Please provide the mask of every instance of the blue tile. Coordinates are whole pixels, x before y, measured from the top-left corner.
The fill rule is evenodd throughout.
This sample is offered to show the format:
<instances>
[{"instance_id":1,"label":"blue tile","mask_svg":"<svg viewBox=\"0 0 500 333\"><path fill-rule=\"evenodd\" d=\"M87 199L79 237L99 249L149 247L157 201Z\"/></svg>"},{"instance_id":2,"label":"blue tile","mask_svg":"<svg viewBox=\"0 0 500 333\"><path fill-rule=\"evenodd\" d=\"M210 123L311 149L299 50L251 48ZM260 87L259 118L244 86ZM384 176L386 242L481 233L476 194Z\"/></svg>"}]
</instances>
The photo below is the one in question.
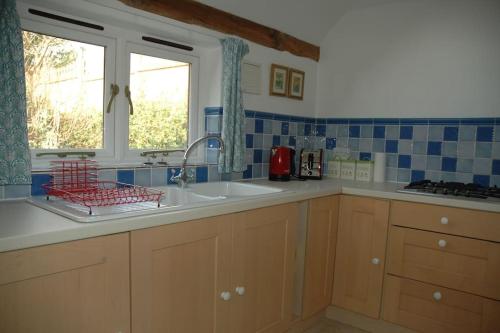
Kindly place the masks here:
<instances>
[{"instance_id":1,"label":"blue tile","mask_svg":"<svg viewBox=\"0 0 500 333\"><path fill-rule=\"evenodd\" d=\"M493 125L495 121L495 118L462 118L464 119L460 119L460 124L473 125Z\"/></svg>"},{"instance_id":2,"label":"blue tile","mask_svg":"<svg viewBox=\"0 0 500 333\"><path fill-rule=\"evenodd\" d=\"M400 139L406 139L411 140L413 137L413 126L401 126L400 129Z\"/></svg>"},{"instance_id":3,"label":"blue tile","mask_svg":"<svg viewBox=\"0 0 500 333\"><path fill-rule=\"evenodd\" d=\"M290 136L289 139L288 145L292 147L295 147L296 145L296 137L294 136Z\"/></svg>"},{"instance_id":4,"label":"blue tile","mask_svg":"<svg viewBox=\"0 0 500 333\"><path fill-rule=\"evenodd\" d=\"M179 175L180 171L180 168L176 167L177 168L172 168L170 167L166 169L165 176L166 180L165 183L169 185L172 185L176 183L172 181L172 177L175 176Z\"/></svg>"},{"instance_id":5,"label":"blue tile","mask_svg":"<svg viewBox=\"0 0 500 333\"><path fill-rule=\"evenodd\" d=\"M492 163L492 174L495 175L500 175L500 160L493 160Z\"/></svg>"},{"instance_id":6,"label":"blue tile","mask_svg":"<svg viewBox=\"0 0 500 333\"><path fill-rule=\"evenodd\" d=\"M274 146L280 146L280 138L282 138L278 135L273 135L272 144Z\"/></svg>"},{"instance_id":7,"label":"blue tile","mask_svg":"<svg viewBox=\"0 0 500 333\"><path fill-rule=\"evenodd\" d=\"M216 139L208 139L207 143L207 147L209 148L213 148L218 149L220 145L219 141Z\"/></svg>"},{"instance_id":8,"label":"blue tile","mask_svg":"<svg viewBox=\"0 0 500 333\"><path fill-rule=\"evenodd\" d=\"M374 126L373 134L373 138L378 138L382 139L385 138L385 126Z\"/></svg>"},{"instance_id":9,"label":"blue tile","mask_svg":"<svg viewBox=\"0 0 500 333\"><path fill-rule=\"evenodd\" d=\"M411 167L411 155L399 155L398 158L398 168L410 169Z\"/></svg>"},{"instance_id":10,"label":"blue tile","mask_svg":"<svg viewBox=\"0 0 500 333\"><path fill-rule=\"evenodd\" d=\"M248 179L252 178L252 165L247 165L247 169L243 172L243 177L244 179Z\"/></svg>"},{"instance_id":11,"label":"blue tile","mask_svg":"<svg viewBox=\"0 0 500 333\"><path fill-rule=\"evenodd\" d=\"M205 110L205 115L222 115L223 113L223 108L221 107L206 107Z\"/></svg>"},{"instance_id":12,"label":"blue tile","mask_svg":"<svg viewBox=\"0 0 500 333\"><path fill-rule=\"evenodd\" d=\"M276 120L286 122L290 121L290 116L286 115L278 114L274 114L273 119Z\"/></svg>"},{"instance_id":13,"label":"blue tile","mask_svg":"<svg viewBox=\"0 0 500 333\"><path fill-rule=\"evenodd\" d=\"M274 116L270 113L265 112L255 111L255 118L264 119L272 119L273 117Z\"/></svg>"},{"instance_id":14,"label":"blue tile","mask_svg":"<svg viewBox=\"0 0 500 333\"><path fill-rule=\"evenodd\" d=\"M428 125L429 121L427 118L401 118L400 121L401 125Z\"/></svg>"},{"instance_id":15,"label":"blue tile","mask_svg":"<svg viewBox=\"0 0 500 333\"><path fill-rule=\"evenodd\" d=\"M367 161L371 160L371 153L369 152L360 152L360 154L359 159L362 160Z\"/></svg>"},{"instance_id":16,"label":"blue tile","mask_svg":"<svg viewBox=\"0 0 500 333\"><path fill-rule=\"evenodd\" d=\"M255 111L247 110L245 110L245 117L248 118L254 118L255 116Z\"/></svg>"},{"instance_id":17,"label":"blue tile","mask_svg":"<svg viewBox=\"0 0 500 333\"><path fill-rule=\"evenodd\" d=\"M198 166L200 167L196 167L196 182L198 183L207 182L208 180L208 167L206 166Z\"/></svg>"},{"instance_id":18,"label":"blue tile","mask_svg":"<svg viewBox=\"0 0 500 333\"><path fill-rule=\"evenodd\" d=\"M398 141L396 140L386 140L385 145L385 152L388 153L397 153L398 151Z\"/></svg>"},{"instance_id":19,"label":"blue tile","mask_svg":"<svg viewBox=\"0 0 500 333\"><path fill-rule=\"evenodd\" d=\"M456 172L457 166L457 160L456 158L444 157L442 159L441 171L452 172Z\"/></svg>"},{"instance_id":20,"label":"blue tile","mask_svg":"<svg viewBox=\"0 0 500 333\"><path fill-rule=\"evenodd\" d=\"M316 124L320 124L325 125L327 124L327 119L325 118L316 118Z\"/></svg>"},{"instance_id":21,"label":"blue tile","mask_svg":"<svg viewBox=\"0 0 500 333\"><path fill-rule=\"evenodd\" d=\"M489 127L478 127L477 130L476 136L476 140L480 142L492 142L493 140L493 127L487 126Z\"/></svg>"},{"instance_id":22,"label":"blue tile","mask_svg":"<svg viewBox=\"0 0 500 333\"><path fill-rule=\"evenodd\" d=\"M441 150L442 142L438 142L430 141L427 146L427 155L435 155L440 156L441 154Z\"/></svg>"},{"instance_id":23,"label":"blue tile","mask_svg":"<svg viewBox=\"0 0 500 333\"><path fill-rule=\"evenodd\" d=\"M485 187L489 187L490 180L490 176L486 175L473 175L473 182L477 184L479 184Z\"/></svg>"},{"instance_id":24,"label":"blue tile","mask_svg":"<svg viewBox=\"0 0 500 333\"><path fill-rule=\"evenodd\" d=\"M263 133L263 120L259 119L255 119L255 133Z\"/></svg>"},{"instance_id":25,"label":"blue tile","mask_svg":"<svg viewBox=\"0 0 500 333\"><path fill-rule=\"evenodd\" d=\"M117 181L123 183L130 184L134 184L134 170L118 170L117 173Z\"/></svg>"},{"instance_id":26,"label":"blue tile","mask_svg":"<svg viewBox=\"0 0 500 333\"><path fill-rule=\"evenodd\" d=\"M246 148L253 148L253 141L254 135L252 134L246 134Z\"/></svg>"},{"instance_id":27,"label":"blue tile","mask_svg":"<svg viewBox=\"0 0 500 333\"><path fill-rule=\"evenodd\" d=\"M433 118L429 119L429 124L434 125L457 125L460 123L460 119L456 118Z\"/></svg>"},{"instance_id":28,"label":"blue tile","mask_svg":"<svg viewBox=\"0 0 500 333\"><path fill-rule=\"evenodd\" d=\"M374 120L370 118L360 118L358 119L353 119L349 120L349 124L356 124L360 125L373 124Z\"/></svg>"},{"instance_id":29,"label":"blue tile","mask_svg":"<svg viewBox=\"0 0 500 333\"><path fill-rule=\"evenodd\" d=\"M256 149L254 150L253 159L253 163L262 163L262 150L258 149Z\"/></svg>"},{"instance_id":30,"label":"blue tile","mask_svg":"<svg viewBox=\"0 0 500 333\"><path fill-rule=\"evenodd\" d=\"M423 180L425 179L425 171L421 170L412 170L411 173L411 181L413 182Z\"/></svg>"},{"instance_id":31,"label":"blue tile","mask_svg":"<svg viewBox=\"0 0 500 333\"><path fill-rule=\"evenodd\" d=\"M358 125L353 125L349 126L349 137L354 138L359 138L360 136L360 126Z\"/></svg>"},{"instance_id":32,"label":"blue tile","mask_svg":"<svg viewBox=\"0 0 500 333\"><path fill-rule=\"evenodd\" d=\"M347 119L331 118L329 119L327 119L327 124L348 124L349 122L349 120Z\"/></svg>"},{"instance_id":33,"label":"blue tile","mask_svg":"<svg viewBox=\"0 0 500 333\"><path fill-rule=\"evenodd\" d=\"M393 125L398 125L399 123L399 119L397 118L375 118L374 121L375 124Z\"/></svg>"},{"instance_id":34,"label":"blue tile","mask_svg":"<svg viewBox=\"0 0 500 333\"><path fill-rule=\"evenodd\" d=\"M314 124L316 123L316 119L315 118L311 118L307 117L308 118L304 118L304 122L308 124Z\"/></svg>"},{"instance_id":35,"label":"blue tile","mask_svg":"<svg viewBox=\"0 0 500 333\"><path fill-rule=\"evenodd\" d=\"M307 136L311 135L311 124L305 124L304 129L304 135Z\"/></svg>"},{"instance_id":36,"label":"blue tile","mask_svg":"<svg viewBox=\"0 0 500 333\"><path fill-rule=\"evenodd\" d=\"M444 128L444 141L458 141L458 135L459 131L458 127L448 127L448 126Z\"/></svg>"},{"instance_id":37,"label":"blue tile","mask_svg":"<svg viewBox=\"0 0 500 333\"><path fill-rule=\"evenodd\" d=\"M31 195L35 196L36 195L43 195L45 194L45 190L41 189L41 185L49 183L52 177L48 174L32 174Z\"/></svg>"},{"instance_id":38,"label":"blue tile","mask_svg":"<svg viewBox=\"0 0 500 333\"><path fill-rule=\"evenodd\" d=\"M323 137L327 136L326 135L326 125L316 125L315 128L316 132L316 136Z\"/></svg>"},{"instance_id":39,"label":"blue tile","mask_svg":"<svg viewBox=\"0 0 500 333\"><path fill-rule=\"evenodd\" d=\"M305 122L305 118L303 117L291 116L290 119L291 122Z\"/></svg>"},{"instance_id":40,"label":"blue tile","mask_svg":"<svg viewBox=\"0 0 500 333\"><path fill-rule=\"evenodd\" d=\"M287 122L282 122L281 125L281 135L289 135L289 123Z\"/></svg>"},{"instance_id":41,"label":"blue tile","mask_svg":"<svg viewBox=\"0 0 500 333\"><path fill-rule=\"evenodd\" d=\"M334 150L332 149L336 148L336 138L326 138L326 149L329 150Z\"/></svg>"}]
</instances>

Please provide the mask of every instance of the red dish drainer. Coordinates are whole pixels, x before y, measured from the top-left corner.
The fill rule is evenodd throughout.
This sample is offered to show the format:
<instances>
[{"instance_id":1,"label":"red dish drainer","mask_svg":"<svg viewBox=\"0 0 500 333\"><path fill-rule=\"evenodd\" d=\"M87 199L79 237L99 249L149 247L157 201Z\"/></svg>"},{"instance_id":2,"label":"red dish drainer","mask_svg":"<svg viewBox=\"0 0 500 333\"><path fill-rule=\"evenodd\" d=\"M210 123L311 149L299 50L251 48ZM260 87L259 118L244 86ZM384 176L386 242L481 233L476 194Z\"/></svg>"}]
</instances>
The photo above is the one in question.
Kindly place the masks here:
<instances>
[{"instance_id":1,"label":"red dish drainer","mask_svg":"<svg viewBox=\"0 0 500 333\"><path fill-rule=\"evenodd\" d=\"M148 188L129 184L112 181L100 181L98 178L98 165L96 161L92 160L67 160L63 161L51 161L51 170L52 180L47 184L42 185L46 192L48 200L52 196L58 197L71 202L85 206L89 208L89 214L92 214L92 207L99 207L144 202L156 202L160 208L160 202L163 192Z\"/></svg>"}]
</instances>

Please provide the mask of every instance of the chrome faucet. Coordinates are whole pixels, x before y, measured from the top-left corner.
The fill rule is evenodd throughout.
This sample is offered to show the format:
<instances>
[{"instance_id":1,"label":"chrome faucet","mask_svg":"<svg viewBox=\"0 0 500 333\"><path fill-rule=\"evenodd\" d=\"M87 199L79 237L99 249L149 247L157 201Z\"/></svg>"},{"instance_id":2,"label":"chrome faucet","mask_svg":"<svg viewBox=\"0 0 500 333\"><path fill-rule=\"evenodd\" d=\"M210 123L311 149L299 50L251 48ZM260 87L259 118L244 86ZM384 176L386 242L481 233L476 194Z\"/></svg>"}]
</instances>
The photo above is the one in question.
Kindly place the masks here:
<instances>
[{"instance_id":1,"label":"chrome faucet","mask_svg":"<svg viewBox=\"0 0 500 333\"><path fill-rule=\"evenodd\" d=\"M180 173L176 176L172 176L171 181L176 183L182 188L184 188L188 182L188 177L186 167L187 161L190 154L193 149L201 142L210 139L214 139L218 140L219 144L219 152L224 152L224 142L219 135L210 134L212 135L207 135L199 138L192 143L188 147L185 151L181 168Z\"/></svg>"}]
</instances>

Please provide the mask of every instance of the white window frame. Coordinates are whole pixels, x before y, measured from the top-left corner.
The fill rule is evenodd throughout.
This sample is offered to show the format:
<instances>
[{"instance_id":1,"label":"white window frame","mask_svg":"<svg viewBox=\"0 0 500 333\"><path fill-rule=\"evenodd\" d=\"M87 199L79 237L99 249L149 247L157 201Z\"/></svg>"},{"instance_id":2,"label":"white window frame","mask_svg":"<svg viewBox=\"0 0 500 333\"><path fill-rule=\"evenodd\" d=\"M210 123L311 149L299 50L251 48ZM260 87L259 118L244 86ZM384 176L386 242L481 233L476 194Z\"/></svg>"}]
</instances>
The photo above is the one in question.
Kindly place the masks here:
<instances>
[{"instance_id":1,"label":"white window frame","mask_svg":"<svg viewBox=\"0 0 500 333\"><path fill-rule=\"evenodd\" d=\"M125 62L126 75L121 86L130 86L130 57L131 53L139 54L181 62L190 63L189 93L188 108L188 134L187 143L194 141L197 137L199 130L199 126L201 122L198 104L199 70L199 59L198 57L170 51L160 46L156 47L157 44L151 43L145 43L134 41L128 41L125 46L125 55L124 64ZM127 126L123 129L123 140L126 144L124 158L124 162L132 162L140 160L144 161L144 158L140 156L140 153L146 150L152 150L151 148L139 149L130 149L129 144L129 113L125 111L126 115L126 122ZM180 161L179 154L173 154L167 159L171 163ZM176 147L164 147L156 149L162 150ZM199 160L195 155L192 160ZM178 147L185 150L188 147ZM132 91L132 102L134 97ZM128 112L128 103L126 109Z\"/></svg>"},{"instance_id":2,"label":"white window frame","mask_svg":"<svg viewBox=\"0 0 500 333\"><path fill-rule=\"evenodd\" d=\"M41 153L52 153L82 151L96 153L96 159L101 160L109 160L113 159L115 155L114 142L115 123L114 119L115 111L115 104L114 102L110 113L106 113L105 109L111 93L110 89L111 83L115 83L115 66L111 65L115 63L116 55L116 41L110 38L90 33L68 28L61 28L57 26L31 20L23 19L21 23L23 30L29 31L61 38L105 47L104 60L105 64L104 68L103 117L103 148L99 149L30 149L33 167L46 167L50 161L56 158L50 155L37 158L36 154Z\"/></svg>"},{"instance_id":3,"label":"white window frame","mask_svg":"<svg viewBox=\"0 0 500 333\"><path fill-rule=\"evenodd\" d=\"M51 160L61 159L53 155L49 156L37 157L36 154L45 152L54 153L73 151L91 151L97 153L93 159L98 161L101 166L115 167L126 166L140 166L147 160L139 155L142 150L129 150L128 143L128 102L124 94L125 85L129 85L130 52L154 56L191 63L188 124L188 145L204 133L204 113L199 106L199 87L200 57L197 53L179 50L142 40L142 36L149 36L163 39L157 34L148 34L142 31L140 25L136 30L132 23L127 29L117 26L112 26L76 16L22 3L18 3L18 10L21 17L21 29L34 32L106 47L105 58L104 99L103 103L104 125L104 149L31 149L32 163L33 170L46 170ZM27 12L28 7L88 22L98 24L104 27L104 31L99 31L67 23L40 17L33 16ZM119 84L120 91L114 100L109 115L105 109L111 95L110 87L112 83ZM189 163L203 163L205 159L205 149L198 149L190 156ZM166 161L170 164L179 164L182 159L182 154L177 153L168 156ZM70 156L66 159L73 159L78 157ZM168 36L162 38L168 40Z\"/></svg>"}]
</instances>

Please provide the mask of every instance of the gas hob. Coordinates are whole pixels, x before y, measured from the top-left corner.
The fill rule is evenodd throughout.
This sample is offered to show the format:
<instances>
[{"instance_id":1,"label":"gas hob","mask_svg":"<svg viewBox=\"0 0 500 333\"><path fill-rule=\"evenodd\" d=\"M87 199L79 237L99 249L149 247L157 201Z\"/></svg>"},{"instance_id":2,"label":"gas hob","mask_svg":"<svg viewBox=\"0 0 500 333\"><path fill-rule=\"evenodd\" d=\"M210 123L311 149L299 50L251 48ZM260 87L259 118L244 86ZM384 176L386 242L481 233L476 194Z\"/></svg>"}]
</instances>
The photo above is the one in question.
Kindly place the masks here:
<instances>
[{"instance_id":1,"label":"gas hob","mask_svg":"<svg viewBox=\"0 0 500 333\"><path fill-rule=\"evenodd\" d=\"M407 185L403 189L396 191L402 193L408 193L433 196L446 197L451 197L459 199L481 199L489 201L500 202L500 190L497 186L491 187L485 187L481 185L472 183L467 184L458 182L446 182L442 181L438 182L433 182L429 180L422 180L420 181L413 182Z\"/></svg>"}]
</instances>

